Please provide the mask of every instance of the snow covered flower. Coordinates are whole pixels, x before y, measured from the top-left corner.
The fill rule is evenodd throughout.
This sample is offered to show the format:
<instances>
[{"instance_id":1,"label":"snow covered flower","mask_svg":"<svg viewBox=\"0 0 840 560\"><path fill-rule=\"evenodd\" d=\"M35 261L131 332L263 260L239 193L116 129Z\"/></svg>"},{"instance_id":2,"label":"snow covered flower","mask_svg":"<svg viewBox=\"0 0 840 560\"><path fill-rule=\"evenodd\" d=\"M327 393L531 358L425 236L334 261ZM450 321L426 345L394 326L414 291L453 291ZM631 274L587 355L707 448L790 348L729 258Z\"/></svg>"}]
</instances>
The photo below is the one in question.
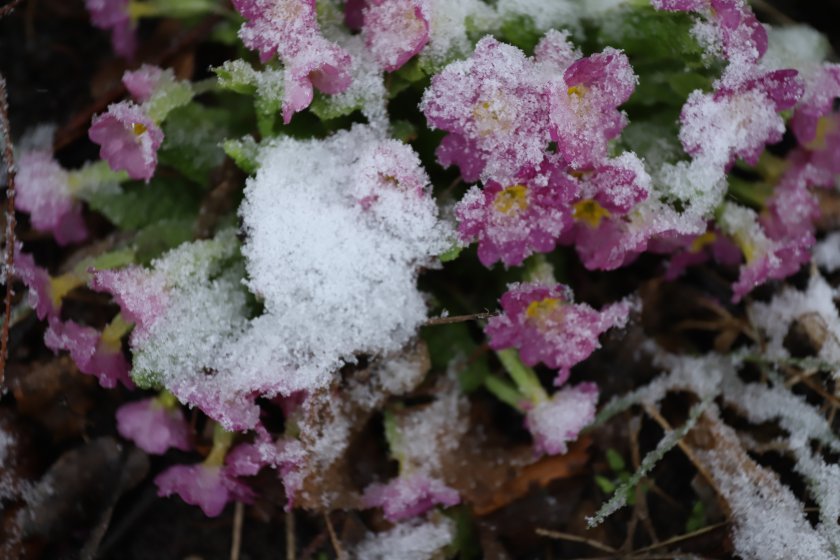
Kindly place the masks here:
<instances>
[{"instance_id":1,"label":"snow covered flower","mask_svg":"<svg viewBox=\"0 0 840 560\"><path fill-rule=\"evenodd\" d=\"M490 36L479 41L472 55L466 60L453 62L433 77L430 86L424 94L420 107L432 127L449 132L436 153L442 165L458 164L465 179L469 181L481 176L503 182L512 180L526 167L536 167L542 163L550 140L548 128L548 102L543 81L536 69L535 62L517 48L500 42Z\"/></svg>"},{"instance_id":2,"label":"snow covered flower","mask_svg":"<svg viewBox=\"0 0 840 560\"><path fill-rule=\"evenodd\" d=\"M424 12L425 4L418 0L371 0L363 11L363 23L362 32L367 46L379 64L387 71L395 71L401 67L424 47L429 39L429 20Z\"/></svg>"},{"instance_id":3,"label":"snow covered flower","mask_svg":"<svg viewBox=\"0 0 840 560\"><path fill-rule=\"evenodd\" d=\"M15 248L14 273L27 287L29 291L28 298L30 306L34 309L38 318L42 320L48 317L58 317L64 296L77 287L84 285L85 279L72 272L54 278L44 269L36 265L34 259L31 255L22 252L22 247L19 243Z\"/></svg>"},{"instance_id":4,"label":"snow covered flower","mask_svg":"<svg viewBox=\"0 0 840 560\"><path fill-rule=\"evenodd\" d=\"M557 143L557 150L572 168L579 169L590 168L606 158L608 141L618 136L627 123L627 117L617 108L629 99L635 89L637 78L624 53L608 47L602 52L577 60L566 69L561 79L553 80L549 86L550 110L549 114L551 138Z\"/></svg>"},{"instance_id":5,"label":"snow covered flower","mask_svg":"<svg viewBox=\"0 0 840 560\"><path fill-rule=\"evenodd\" d=\"M598 338L601 334L614 327L622 328L626 323L631 307L628 301L611 304L599 312L585 304L572 303L572 292L565 284L547 285L539 283L511 284L500 301L504 313L490 319L485 331L489 338L489 344L494 349L517 348L524 363L531 366L541 362L553 369L558 369L557 385L564 383L569 375L570 368L585 359L600 346Z\"/></svg>"},{"instance_id":6,"label":"snow covered flower","mask_svg":"<svg viewBox=\"0 0 840 560\"><path fill-rule=\"evenodd\" d=\"M85 0L85 4L93 25L101 29L110 31L112 44L115 52L125 58L132 58L136 49L136 38L134 26L129 11L130 0Z\"/></svg>"},{"instance_id":7,"label":"snow covered flower","mask_svg":"<svg viewBox=\"0 0 840 560\"><path fill-rule=\"evenodd\" d=\"M117 429L121 436L134 442L138 447L151 454L162 454L171 448L187 451L191 448L189 434L189 427L180 408L176 399L171 394L164 392L159 397L145 399L124 404L116 412Z\"/></svg>"},{"instance_id":8,"label":"snow covered flower","mask_svg":"<svg viewBox=\"0 0 840 560\"><path fill-rule=\"evenodd\" d=\"M155 321L160 318L167 306L168 298L165 279L163 275L152 273L140 267L127 267L122 269L112 270L92 271L89 284L94 291L110 293L120 307L122 316L135 325L132 335L132 341L142 341Z\"/></svg>"},{"instance_id":9,"label":"snow covered flower","mask_svg":"<svg viewBox=\"0 0 840 560\"><path fill-rule=\"evenodd\" d=\"M372 484L365 489L362 499L363 506L369 508L381 507L387 520L394 523L423 514L437 505L449 507L460 504L460 497L457 491L449 487L442 481L436 478L432 478L421 472L417 472L407 475L402 475L385 484L377 483Z\"/></svg>"},{"instance_id":10,"label":"snow covered flower","mask_svg":"<svg viewBox=\"0 0 840 560\"><path fill-rule=\"evenodd\" d=\"M176 493L186 503L200 507L206 516L215 517L221 514L226 504L231 501L239 501L248 502L253 499L253 493L247 485L230 476L222 466L203 463L191 465L179 465L173 466L164 471L155 478L159 496L166 497Z\"/></svg>"},{"instance_id":11,"label":"snow covered flower","mask_svg":"<svg viewBox=\"0 0 840 560\"><path fill-rule=\"evenodd\" d=\"M70 321L62 321L56 317L50 317L49 325L44 337L45 345L55 352L65 350L69 352L80 372L97 377L101 386L113 389L119 382L128 388L135 388L129 376L130 367L122 351L120 336L114 336L116 331L107 329L101 333L93 328Z\"/></svg>"},{"instance_id":12,"label":"snow covered flower","mask_svg":"<svg viewBox=\"0 0 840 560\"><path fill-rule=\"evenodd\" d=\"M720 231L710 230L701 234L690 236L685 236L677 241L677 247L669 250L673 252L667 266L665 274L665 279L670 281L680 277L690 267L699 265L712 260L718 263L729 266L736 266L741 260L741 252L728 236L724 235Z\"/></svg>"},{"instance_id":13,"label":"snow covered flower","mask_svg":"<svg viewBox=\"0 0 840 560\"><path fill-rule=\"evenodd\" d=\"M526 412L525 425L532 435L537 453L553 455L564 454L568 451L567 444L577 439L580 431L594 420L599 393L597 386L593 383L586 382L573 386L565 387L555 392L550 398L529 407Z\"/></svg>"},{"instance_id":14,"label":"snow covered flower","mask_svg":"<svg viewBox=\"0 0 840 560\"><path fill-rule=\"evenodd\" d=\"M149 100L157 89L165 82L175 80L171 70L164 70L157 66L144 64L135 71L126 71L122 78L122 82L134 100L138 103L143 103Z\"/></svg>"},{"instance_id":15,"label":"snow covered flower","mask_svg":"<svg viewBox=\"0 0 840 560\"><path fill-rule=\"evenodd\" d=\"M250 502L253 498L253 491L244 483L236 479L236 474L225 468L225 459L233 440L233 433L223 431L217 424L214 431L213 446L205 461L199 464L172 466L158 475L155 479L159 496L164 497L177 493L186 503L200 507L207 517L219 516L228 502L237 501Z\"/></svg>"},{"instance_id":16,"label":"snow covered flower","mask_svg":"<svg viewBox=\"0 0 840 560\"><path fill-rule=\"evenodd\" d=\"M123 101L109 106L108 111L95 117L89 130L89 136L92 141L100 145L100 156L107 161L113 170L125 170L132 179L143 179L147 181L153 176L157 165L157 152L163 140L163 132L157 124L153 122L140 106L130 102Z\"/></svg>"},{"instance_id":17,"label":"snow covered flower","mask_svg":"<svg viewBox=\"0 0 840 560\"><path fill-rule=\"evenodd\" d=\"M795 70L778 70L747 81L734 88L722 87L711 93L704 93L698 90L691 94L682 110L680 118L681 124L680 139L686 152L697 158L702 157L709 165L727 167L739 158L754 164L763 151L766 144L780 141L785 130L784 120L778 113L783 110L792 108L802 93L802 85Z\"/></svg>"},{"instance_id":18,"label":"snow covered flower","mask_svg":"<svg viewBox=\"0 0 840 560\"><path fill-rule=\"evenodd\" d=\"M553 173L548 185L544 186L522 182L505 186L491 180L483 189L472 187L454 209L459 222L458 233L463 242L478 241L478 256L482 263L488 267L498 260L509 266L520 265L525 258L534 252L547 253L554 249L560 236L571 224L571 201L576 195L576 186L573 180L564 173Z\"/></svg>"},{"instance_id":19,"label":"snow covered flower","mask_svg":"<svg viewBox=\"0 0 840 560\"><path fill-rule=\"evenodd\" d=\"M51 232L60 245L82 241L89 235L82 216L80 203L73 198L69 184L69 175L48 151L31 151L23 153L19 158L17 164L15 207L19 210L29 213L31 222L36 230Z\"/></svg>"},{"instance_id":20,"label":"snow covered flower","mask_svg":"<svg viewBox=\"0 0 840 560\"><path fill-rule=\"evenodd\" d=\"M316 16L315 0L233 0L234 7L247 20L238 33L246 47L259 51L261 61L266 62L277 54L285 66L284 83L283 117L286 124L290 121L293 114L307 107L312 101L314 87L327 94L335 94L345 91L352 81L349 72L351 57L345 50L321 35Z\"/></svg>"}]
</instances>

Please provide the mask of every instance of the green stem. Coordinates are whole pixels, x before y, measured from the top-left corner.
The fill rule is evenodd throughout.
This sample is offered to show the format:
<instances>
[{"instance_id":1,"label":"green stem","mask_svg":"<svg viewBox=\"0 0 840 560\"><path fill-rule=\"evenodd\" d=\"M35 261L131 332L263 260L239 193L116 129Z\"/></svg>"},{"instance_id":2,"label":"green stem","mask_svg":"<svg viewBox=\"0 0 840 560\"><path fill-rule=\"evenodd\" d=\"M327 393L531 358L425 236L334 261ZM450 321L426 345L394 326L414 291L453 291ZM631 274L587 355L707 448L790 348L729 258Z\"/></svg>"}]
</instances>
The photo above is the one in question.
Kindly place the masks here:
<instances>
[{"instance_id":1,"label":"green stem","mask_svg":"<svg viewBox=\"0 0 840 560\"><path fill-rule=\"evenodd\" d=\"M215 423L213 437L213 447L203 463L208 466L223 466L226 454L232 445L234 438L234 433L226 431L219 423Z\"/></svg>"},{"instance_id":2,"label":"green stem","mask_svg":"<svg viewBox=\"0 0 840 560\"><path fill-rule=\"evenodd\" d=\"M516 350L512 349L506 349L495 352L499 359L521 392L530 400L535 404L541 402L548 400L548 396L546 392L543 388L536 374L533 370L522 363Z\"/></svg>"},{"instance_id":3,"label":"green stem","mask_svg":"<svg viewBox=\"0 0 840 560\"><path fill-rule=\"evenodd\" d=\"M491 374L485 378L484 382L485 388L500 400L521 412L525 412L522 403L528 399L513 386L501 378Z\"/></svg>"}]
</instances>

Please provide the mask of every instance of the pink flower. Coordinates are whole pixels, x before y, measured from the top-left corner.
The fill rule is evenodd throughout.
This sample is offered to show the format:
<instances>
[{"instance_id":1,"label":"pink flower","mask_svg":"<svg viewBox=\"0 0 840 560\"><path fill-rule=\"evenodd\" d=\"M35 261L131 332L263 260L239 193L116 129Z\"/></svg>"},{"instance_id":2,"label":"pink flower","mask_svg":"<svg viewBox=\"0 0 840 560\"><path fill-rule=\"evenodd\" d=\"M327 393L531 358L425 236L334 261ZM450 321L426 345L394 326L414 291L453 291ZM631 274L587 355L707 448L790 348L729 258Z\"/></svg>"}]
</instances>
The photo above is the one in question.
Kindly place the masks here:
<instances>
[{"instance_id":1,"label":"pink flower","mask_svg":"<svg viewBox=\"0 0 840 560\"><path fill-rule=\"evenodd\" d=\"M680 240L679 247L672 255L665 273L665 279L670 281L680 277L690 267L706 263L710 260L728 266L734 266L740 263L742 255L739 249L728 237L717 231L711 230L695 236L687 236Z\"/></svg>"},{"instance_id":2,"label":"pink flower","mask_svg":"<svg viewBox=\"0 0 840 560\"><path fill-rule=\"evenodd\" d=\"M158 495L162 497L178 494L184 502L200 507L206 516L211 517L218 516L223 510L226 504L231 501L237 501L250 502L253 498L253 493L248 486L229 474L221 465L209 465L204 463L192 465L177 465L169 468L158 475L154 480L158 488Z\"/></svg>"},{"instance_id":3,"label":"pink flower","mask_svg":"<svg viewBox=\"0 0 840 560\"><path fill-rule=\"evenodd\" d=\"M85 0L85 4L91 19L91 23L98 28L111 31L112 44L115 52L125 58L132 58L136 49L136 36L129 12L130 0Z\"/></svg>"},{"instance_id":4,"label":"pink flower","mask_svg":"<svg viewBox=\"0 0 840 560\"><path fill-rule=\"evenodd\" d=\"M828 131L820 131L820 119L832 113L835 98L840 97L840 64L825 64L806 85L805 92L791 119L791 127L797 139L803 146L815 141L819 142L818 133Z\"/></svg>"},{"instance_id":5,"label":"pink flower","mask_svg":"<svg viewBox=\"0 0 840 560\"><path fill-rule=\"evenodd\" d=\"M690 11L703 13L716 30L723 53L727 60L741 60L748 63L756 63L765 53L768 46L768 39L766 31L758 20L745 0L652 0L652 4L656 9L671 11Z\"/></svg>"},{"instance_id":6,"label":"pink flower","mask_svg":"<svg viewBox=\"0 0 840 560\"><path fill-rule=\"evenodd\" d=\"M37 266L32 256L22 252L22 246L18 243L15 248L14 267L14 273L28 288L28 299L30 306L35 310L37 318L41 320L47 317L58 317L61 307L61 300L52 288L52 279L46 270Z\"/></svg>"},{"instance_id":7,"label":"pink flower","mask_svg":"<svg viewBox=\"0 0 840 560\"><path fill-rule=\"evenodd\" d=\"M599 392L596 384L587 382L571 387L566 387L554 393L550 399L536 404L526 412L525 425L534 439L535 448L538 453L554 455L567 453L567 444L577 439L581 430L594 420Z\"/></svg>"},{"instance_id":8,"label":"pink flower","mask_svg":"<svg viewBox=\"0 0 840 560\"><path fill-rule=\"evenodd\" d=\"M432 78L431 85L424 93L421 108L431 126L448 132L456 137L445 140L439 149L438 156L441 164L458 163L466 180L472 180L479 174L503 183L511 182L525 168L540 166L545 156L550 140L548 129L548 101L545 89L545 79L541 77L535 61L516 48L499 42L490 36L479 41L472 55L466 60L453 62Z\"/></svg>"},{"instance_id":9,"label":"pink flower","mask_svg":"<svg viewBox=\"0 0 840 560\"><path fill-rule=\"evenodd\" d=\"M163 314L168 302L168 296L165 279L162 275L154 274L140 267L128 267L116 270L92 271L89 285L91 289L100 292L110 293L119 306L125 319L135 324L132 334L132 343L136 344L144 339L154 322Z\"/></svg>"},{"instance_id":10,"label":"pink flower","mask_svg":"<svg viewBox=\"0 0 840 560\"><path fill-rule=\"evenodd\" d=\"M307 107L313 98L313 86L323 92L329 94L340 93L348 88L352 79L349 73L350 56L345 50L322 37L316 18L315 0L233 0L234 6L247 21L240 30L239 35L247 47L259 51L261 61L266 62L277 53L285 67L283 113L285 123L289 122L293 114Z\"/></svg>"},{"instance_id":11,"label":"pink flower","mask_svg":"<svg viewBox=\"0 0 840 560\"><path fill-rule=\"evenodd\" d=\"M627 123L626 116L617 108L632 95L638 80L624 53L608 47L601 53L577 60L566 69L561 79L553 81L550 85L550 109L551 137L557 144L557 150L572 168L579 169L589 169L606 158L608 141L618 136Z\"/></svg>"},{"instance_id":12,"label":"pink flower","mask_svg":"<svg viewBox=\"0 0 840 560\"><path fill-rule=\"evenodd\" d=\"M121 436L134 442L138 447L151 454L163 454L170 448L175 448L186 451L190 450L189 427L177 402L170 406L158 398L151 398L124 404L116 411L117 429Z\"/></svg>"},{"instance_id":13,"label":"pink flower","mask_svg":"<svg viewBox=\"0 0 840 560\"><path fill-rule=\"evenodd\" d=\"M15 203L16 209L29 213L32 225L37 230L51 232L60 245L82 241L87 237L88 232L82 217L81 205L72 198L68 182L68 174L54 159L51 154L45 151L25 152L19 159L16 180L17 189Z\"/></svg>"},{"instance_id":14,"label":"pink flower","mask_svg":"<svg viewBox=\"0 0 840 560\"><path fill-rule=\"evenodd\" d=\"M746 81L735 88L723 87L712 93L692 92L682 110L680 139L687 153L695 157L705 157L714 165L729 166L739 157L751 163L756 163L766 144L780 141L785 130L784 120L778 112L793 107L803 90L795 70L780 70Z\"/></svg>"},{"instance_id":15,"label":"pink flower","mask_svg":"<svg viewBox=\"0 0 840 560\"><path fill-rule=\"evenodd\" d=\"M538 186L523 182L505 186L491 180L482 190L475 186L468 191L456 207L455 212L459 222L458 232L462 242L478 241L478 255L481 262L488 267L500 260L507 266L520 265L525 258L535 252L547 253L553 250L560 236L571 224L570 201L575 197L577 186L565 173L553 173L548 186Z\"/></svg>"},{"instance_id":16,"label":"pink flower","mask_svg":"<svg viewBox=\"0 0 840 560\"><path fill-rule=\"evenodd\" d=\"M380 507L388 521L395 523L409 518L418 516L438 505L449 507L460 504L460 497L457 491L445 485L443 481L428 476L419 472L409 475L397 477L386 484L374 483L366 488L361 500L366 508Z\"/></svg>"},{"instance_id":17,"label":"pink flower","mask_svg":"<svg viewBox=\"0 0 840 560\"><path fill-rule=\"evenodd\" d=\"M163 140L163 132L140 107L130 102L123 101L109 106L108 111L95 117L89 130L89 138L100 146L100 156L105 159L113 170L125 170L132 179L143 179L147 181L153 176L157 163L157 152Z\"/></svg>"},{"instance_id":18,"label":"pink flower","mask_svg":"<svg viewBox=\"0 0 840 560\"><path fill-rule=\"evenodd\" d=\"M561 385L568 377L570 368L585 359L600 346L598 338L601 334L614 327L621 328L626 324L631 306L627 300L604 307L600 312L585 304L573 304L571 289L561 283L551 286L538 283L511 284L500 301L504 313L490 319L485 330L491 347L496 350L514 347L518 349L522 360L526 365L533 366L540 362L553 369L559 369L556 385Z\"/></svg>"},{"instance_id":19,"label":"pink flower","mask_svg":"<svg viewBox=\"0 0 840 560\"><path fill-rule=\"evenodd\" d=\"M162 83L174 79L171 71L165 71L159 67L147 64L143 64L139 69L132 71L126 71L123 76L122 81L124 85L134 100L138 103L143 103L149 100Z\"/></svg>"},{"instance_id":20,"label":"pink flower","mask_svg":"<svg viewBox=\"0 0 840 560\"><path fill-rule=\"evenodd\" d=\"M364 23L362 31L367 45L377 62L387 71L395 71L401 67L424 47L429 39L429 21L419 0L371 0L363 13Z\"/></svg>"},{"instance_id":21,"label":"pink flower","mask_svg":"<svg viewBox=\"0 0 840 560\"><path fill-rule=\"evenodd\" d=\"M97 377L101 386L108 388L114 388L119 382L129 389L134 388L134 384L129 376L130 367L123 353L119 340L114 341L108 340L96 329L70 321L63 322L56 317L50 317L48 329L45 333L44 340L46 346L55 352L65 350L70 352L71 357L81 372Z\"/></svg>"}]
</instances>

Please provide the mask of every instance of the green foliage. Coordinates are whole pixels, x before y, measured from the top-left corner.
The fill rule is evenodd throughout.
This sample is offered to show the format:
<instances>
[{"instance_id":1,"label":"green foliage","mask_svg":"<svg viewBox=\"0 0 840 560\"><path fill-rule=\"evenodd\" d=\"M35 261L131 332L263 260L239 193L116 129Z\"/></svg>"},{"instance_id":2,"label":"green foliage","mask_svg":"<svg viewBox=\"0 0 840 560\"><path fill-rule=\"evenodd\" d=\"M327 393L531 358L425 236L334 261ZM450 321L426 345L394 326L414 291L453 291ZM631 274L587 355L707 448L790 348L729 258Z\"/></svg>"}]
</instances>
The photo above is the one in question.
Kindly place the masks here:
<instances>
[{"instance_id":1,"label":"green foliage","mask_svg":"<svg viewBox=\"0 0 840 560\"><path fill-rule=\"evenodd\" d=\"M458 379L462 389L466 392L473 392L482 386L490 371L486 353L478 351L478 345L473 339L469 331L469 327L464 323L445 324L423 329L421 334L428 346L433 368L445 371L453 360L459 359L463 360L462 366L458 372Z\"/></svg>"},{"instance_id":2,"label":"green foliage","mask_svg":"<svg viewBox=\"0 0 840 560\"><path fill-rule=\"evenodd\" d=\"M158 153L160 163L173 167L190 179L201 185L206 184L210 171L221 164L224 158L224 152L221 145L225 138L231 136L230 113L222 108L212 108L196 103L190 103L171 112L163 126L165 139Z\"/></svg>"},{"instance_id":3,"label":"green foliage","mask_svg":"<svg viewBox=\"0 0 840 560\"><path fill-rule=\"evenodd\" d=\"M447 557L456 557L460 560L476 560L482 558L482 552L474 520L469 508L465 506L459 506L446 513L455 523L455 536L453 541L447 549Z\"/></svg>"},{"instance_id":4,"label":"green foliage","mask_svg":"<svg viewBox=\"0 0 840 560\"><path fill-rule=\"evenodd\" d=\"M248 135L240 139L229 139L224 141L223 146L224 151L236 164L241 170L250 175L256 173L258 166L258 161L259 145L252 136Z\"/></svg>"},{"instance_id":5,"label":"green foliage","mask_svg":"<svg viewBox=\"0 0 840 560\"><path fill-rule=\"evenodd\" d=\"M539 30L535 24L533 18L527 15L522 15L509 18L502 22L499 35L502 41L515 45L527 53L532 53L536 45L542 37L544 33Z\"/></svg>"},{"instance_id":6,"label":"green foliage","mask_svg":"<svg viewBox=\"0 0 840 560\"><path fill-rule=\"evenodd\" d=\"M705 508L702 501L698 499L693 506L689 517L686 522L685 529L687 533L690 533L701 529L707 525Z\"/></svg>"},{"instance_id":7,"label":"green foliage","mask_svg":"<svg viewBox=\"0 0 840 560\"><path fill-rule=\"evenodd\" d=\"M165 220L193 219L197 215L202 193L194 186L187 182L171 177L157 176L148 183L132 182L113 190L90 193L84 198L91 208L102 214L118 228L124 230L138 230Z\"/></svg>"},{"instance_id":8,"label":"green foliage","mask_svg":"<svg viewBox=\"0 0 840 560\"><path fill-rule=\"evenodd\" d=\"M194 229L195 223L193 219L163 219L140 230L134 238L134 246L137 264L147 264L167 251L192 240L194 236Z\"/></svg>"}]
</instances>

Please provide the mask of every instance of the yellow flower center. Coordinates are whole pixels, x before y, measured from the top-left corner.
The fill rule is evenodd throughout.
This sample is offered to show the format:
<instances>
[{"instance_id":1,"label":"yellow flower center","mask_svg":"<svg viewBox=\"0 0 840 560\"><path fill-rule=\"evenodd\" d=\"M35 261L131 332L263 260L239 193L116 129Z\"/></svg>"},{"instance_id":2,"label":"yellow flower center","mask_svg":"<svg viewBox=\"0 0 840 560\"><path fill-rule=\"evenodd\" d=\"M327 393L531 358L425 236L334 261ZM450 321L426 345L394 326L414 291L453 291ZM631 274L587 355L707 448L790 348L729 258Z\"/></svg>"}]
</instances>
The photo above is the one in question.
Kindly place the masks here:
<instances>
[{"instance_id":1,"label":"yellow flower center","mask_svg":"<svg viewBox=\"0 0 840 560\"><path fill-rule=\"evenodd\" d=\"M147 131L147 127L144 124L140 123L132 123L131 128L132 128L132 132L137 136L141 135Z\"/></svg>"},{"instance_id":2,"label":"yellow flower center","mask_svg":"<svg viewBox=\"0 0 840 560\"><path fill-rule=\"evenodd\" d=\"M691 253L698 253L706 247L714 243L717 237L714 232L709 231L696 237L692 242L689 249Z\"/></svg>"},{"instance_id":3,"label":"yellow flower center","mask_svg":"<svg viewBox=\"0 0 840 560\"><path fill-rule=\"evenodd\" d=\"M527 319L541 325L543 325L551 319L558 319L558 310L561 306L563 302L557 298L548 297L541 300L534 301L529 304L525 313Z\"/></svg>"},{"instance_id":4,"label":"yellow flower center","mask_svg":"<svg viewBox=\"0 0 840 560\"><path fill-rule=\"evenodd\" d=\"M507 100L503 98L496 98L486 99L476 104L473 108L472 115L476 125L478 136L485 137L502 131L509 130L513 125L513 117L509 114L505 114L504 109L508 105Z\"/></svg>"},{"instance_id":5,"label":"yellow flower center","mask_svg":"<svg viewBox=\"0 0 840 560\"><path fill-rule=\"evenodd\" d=\"M493 202L494 208L499 212L505 214L517 213L526 210L528 206L528 190L526 186L521 184L517 184L508 187L499 192L496 196Z\"/></svg>"},{"instance_id":6,"label":"yellow flower center","mask_svg":"<svg viewBox=\"0 0 840 560\"><path fill-rule=\"evenodd\" d=\"M583 97L586 91L586 87L581 84L577 84L568 88L567 92L570 97L574 96L579 98Z\"/></svg>"},{"instance_id":7,"label":"yellow flower center","mask_svg":"<svg viewBox=\"0 0 840 560\"><path fill-rule=\"evenodd\" d=\"M593 228L598 228L602 220L611 216L610 212L593 199L586 199L578 202L573 206L573 216L575 220L582 222Z\"/></svg>"}]
</instances>

